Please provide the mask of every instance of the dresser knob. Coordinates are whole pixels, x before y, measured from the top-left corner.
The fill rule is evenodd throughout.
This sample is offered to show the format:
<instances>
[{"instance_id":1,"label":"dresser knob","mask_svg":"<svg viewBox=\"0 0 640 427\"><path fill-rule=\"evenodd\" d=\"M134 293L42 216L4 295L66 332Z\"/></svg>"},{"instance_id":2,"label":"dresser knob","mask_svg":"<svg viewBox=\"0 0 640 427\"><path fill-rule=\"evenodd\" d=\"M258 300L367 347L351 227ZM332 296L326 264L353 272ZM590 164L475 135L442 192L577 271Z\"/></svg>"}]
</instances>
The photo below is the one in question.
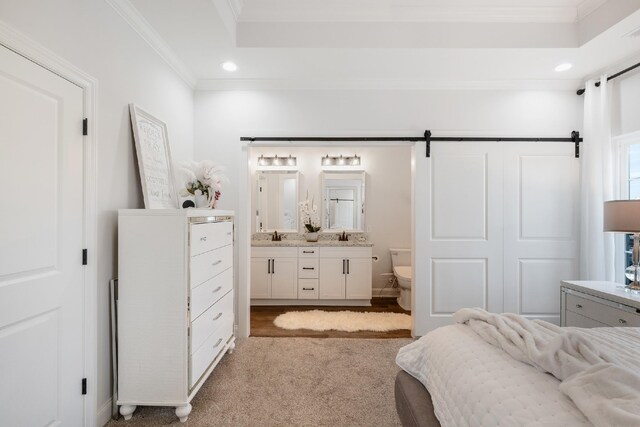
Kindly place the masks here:
<instances>
[{"instance_id":1,"label":"dresser knob","mask_svg":"<svg viewBox=\"0 0 640 427\"><path fill-rule=\"evenodd\" d=\"M215 261L213 264L212 262L212 266L215 266L220 264L221 262L222 264L222 260L219 260Z\"/></svg>"},{"instance_id":2,"label":"dresser knob","mask_svg":"<svg viewBox=\"0 0 640 427\"><path fill-rule=\"evenodd\" d=\"M221 337L218 341L213 347L214 348L218 347L222 341L222 339Z\"/></svg>"},{"instance_id":3,"label":"dresser knob","mask_svg":"<svg viewBox=\"0 0 640 427\"><path fill-rule=\"evenodd\" d=\"M222 288L222 286L218 286L217 288L212 291L212 293L215 293L221 290Z\"/></svg>"},{"instance_id":4,"label":"dresser knob","mask_svg":"<svg viewBox=\"0 0 640 427\"><path fill-rule=\"evenodd\" d=\"M200 241L205 241L208 239L206 238L208 237L204 236L200 238Z\"/></svg>"},{"instance_id":5,"label":"dresser knob","mask_svg":"<svg viewBox=\"0 0 640 427\"><path fill-rule=\"evenodd\" d=\"M223 314L222 312L220 313L214 318L213 317L213 321L215 321L219 319L222 315Z\"/></svg>"},{"instance_id":6,"label":"dresser knob","mask_svg":"<svg viewBox=\"0 0 640 427\"><path fill-rule=\"evenodd\" d=\"M584 307L580 304L576 304L576 308L581 309Z\"/></svg>"},{"instance_id":7,"label":"dresser knob","mask_svg":"<svg viewBox=\"0 0 640 427\"><path fill-rule=\"evenodd\" d=\"M626 324L627 322L627 321L623 319L619 319L619 323L622 324Z\"/></svg>"}]
</instances>

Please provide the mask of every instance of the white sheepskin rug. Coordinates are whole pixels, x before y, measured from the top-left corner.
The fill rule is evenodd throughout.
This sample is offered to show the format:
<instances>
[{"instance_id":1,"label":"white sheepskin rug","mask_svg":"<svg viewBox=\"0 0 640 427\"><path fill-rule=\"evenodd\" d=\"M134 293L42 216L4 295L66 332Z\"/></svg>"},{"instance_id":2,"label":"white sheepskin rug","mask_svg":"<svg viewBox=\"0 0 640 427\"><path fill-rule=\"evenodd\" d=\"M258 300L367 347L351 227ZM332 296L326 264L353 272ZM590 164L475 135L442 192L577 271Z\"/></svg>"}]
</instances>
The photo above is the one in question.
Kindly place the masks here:
<instances>
[{"instance_id":1,"label":"white sheepskin rug","mask_svg":"<svg viewBox=\"0 0 640 427\"><path fill-rule=\"evenodd\" d=\"M349 332L364 331L375 331L380 332L403 329L411 330L411 319L410 315L400 313L382 312L367 312L333 311L312 310L310 311L295 311L287 312L278 316L274 319L274 323L277 327L289 330L301 329L305 329L317 331L323 331L332 330Z\"/></svg>"}]
</instances>

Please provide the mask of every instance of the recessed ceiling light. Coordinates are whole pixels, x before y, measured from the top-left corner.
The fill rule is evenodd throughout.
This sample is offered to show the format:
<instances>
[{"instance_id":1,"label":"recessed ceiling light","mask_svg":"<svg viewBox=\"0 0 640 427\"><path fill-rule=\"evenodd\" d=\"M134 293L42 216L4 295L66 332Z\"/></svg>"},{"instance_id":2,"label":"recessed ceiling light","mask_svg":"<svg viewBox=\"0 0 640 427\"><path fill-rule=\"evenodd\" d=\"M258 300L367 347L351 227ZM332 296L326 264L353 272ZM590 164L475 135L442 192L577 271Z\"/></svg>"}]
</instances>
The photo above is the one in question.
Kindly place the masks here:
<instances>
[{"instance_id":1,"label":"recessed ceiling light","mask_svg":"<svg viewBox=\"0 0 640 427\"><path fill-rule=\"evenodd\" d=\"M223 69L226 71L233 72L237 70L238 69L237 65L234 62L228 61L221 63L222 70Z\"/></svg>"},{"instance_id":2,"label":"recessed ceiling light","mask_svg":"<svg viewBox=\"0 0 640 427\"><path fill-rule=\"evenodd\" d=\"M572 68L574 66L570 63L562 63L555 67L555 71L557 72L561 72L566 71Z\"/></svg>"}]
</instances>

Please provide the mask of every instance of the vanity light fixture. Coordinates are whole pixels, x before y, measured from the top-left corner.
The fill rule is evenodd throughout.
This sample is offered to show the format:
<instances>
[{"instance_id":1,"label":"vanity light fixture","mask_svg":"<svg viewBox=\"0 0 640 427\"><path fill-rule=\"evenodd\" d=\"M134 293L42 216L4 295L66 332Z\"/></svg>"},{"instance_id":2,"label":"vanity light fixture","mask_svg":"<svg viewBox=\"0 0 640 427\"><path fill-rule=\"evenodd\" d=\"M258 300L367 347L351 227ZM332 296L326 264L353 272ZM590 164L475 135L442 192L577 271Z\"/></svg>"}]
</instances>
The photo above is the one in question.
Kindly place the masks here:
<instances>
[{"instance_id":1,"label":"vanity light fixture","mask_svg":"<svg viewBox=\"0 0 640 427\"><path fill-rule=\"evenodd\" d=\"M290 155L287 157L279 157L276 155L272 157L266 157L262 154L257 161L258 166L269 166L273 167L288 166L297 166L297 158Z\"/></svg>"},{"instance_id":2,"label":"vanity light fixture","mask_svg":"<svg viewBox=\"0 0 640 427\"><path fill-rule=\"evenodd\" d=\"M331 156L327 155L321 158L321 166L361 166L361 158L357 155L344 157L343 155L337 156Z\"/></svg>"}]
</instances>

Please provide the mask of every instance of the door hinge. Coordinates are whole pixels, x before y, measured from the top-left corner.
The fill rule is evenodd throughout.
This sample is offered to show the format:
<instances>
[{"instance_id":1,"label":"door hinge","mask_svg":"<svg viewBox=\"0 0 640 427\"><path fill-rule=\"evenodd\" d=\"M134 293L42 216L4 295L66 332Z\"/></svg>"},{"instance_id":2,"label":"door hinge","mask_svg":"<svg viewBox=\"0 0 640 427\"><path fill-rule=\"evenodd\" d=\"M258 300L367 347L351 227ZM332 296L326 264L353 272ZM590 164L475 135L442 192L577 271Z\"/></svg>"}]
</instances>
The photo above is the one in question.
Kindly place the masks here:
<instances>
[{"instance_id":1,"label":"door hinge","mask_svg":"<svg viewBox=\"0 0 640 427\"><path fill-rule=\"evenodd\" d=\"M88 379L84 378L82 380L82 395L86 395L87 393L87 380Z\"/></svg>"},{"instance_id":2,"label":"door hinge","mask_svg":"<svg viewBox=\"0 0 640 427\"><path fill-rule=\"evenodd\" d=\"M84 136L88 135L88 120L89 119L85 118L83 120L83 134Z\"/></svg>"},{"instance_id":3,"label":"door hinge","mask_svg":"<svg viewBox=\"0 0 640 427\"><path fill-rule=\"evenodd\" d=\"M88 261L87 262L88 256L88 251L87 249L83 249L82 252L82 265L87 265Z\"/></svg>"}]
</instances>

